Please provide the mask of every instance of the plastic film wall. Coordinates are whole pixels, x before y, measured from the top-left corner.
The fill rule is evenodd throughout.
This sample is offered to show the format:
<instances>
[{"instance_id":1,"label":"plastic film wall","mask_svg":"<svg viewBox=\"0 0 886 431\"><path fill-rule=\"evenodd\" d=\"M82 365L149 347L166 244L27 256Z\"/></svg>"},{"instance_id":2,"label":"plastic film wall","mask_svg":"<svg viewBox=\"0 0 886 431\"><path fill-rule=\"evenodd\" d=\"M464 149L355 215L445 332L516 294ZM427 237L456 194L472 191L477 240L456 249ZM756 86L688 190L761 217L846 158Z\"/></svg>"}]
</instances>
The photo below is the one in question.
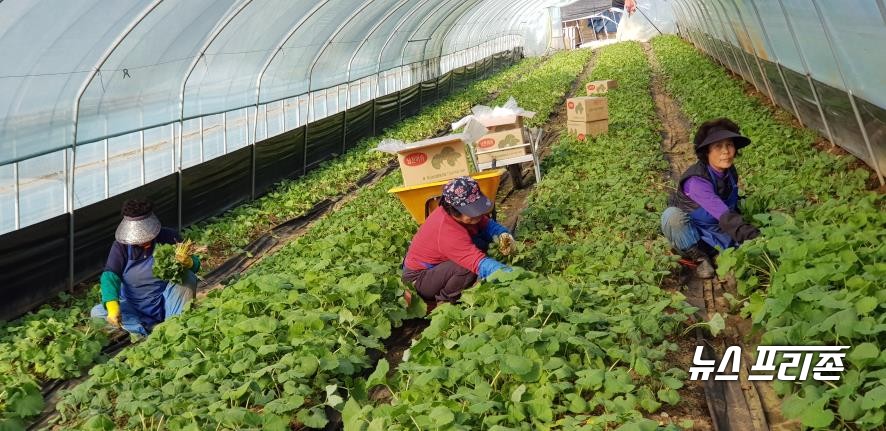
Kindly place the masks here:
<instances>
[{"instance_id":1,"label":"plastic film wall","mask_svg":"<svg viewBox=\"0 0 886 431\"><path fill-rule=\"evenodd\" d=\"M886 7L882 0L849 0L840 2L821 0L673 0L672 5L678 21L681 35L723 65L741 76L783 108L794 114L805 126L818 130L825 137L865 162L875 170L882 185L886 171L886 73L886 57L882 54L886 36Z\"/></svg>"},{"instance_id":2,"label":"plastic film wall","mask_svg":"<svg viewBox=\"0 0 886 431\"><path fill-rule=\"evenodd\" d=\"M0 99L0 235L81 208L275 136L424 82L498 53L522 47L527 34L536 30L539 12L558 2L531 0L365 0L356 2L343 0L135 0L128 2L85 0L74 5L58 0L8 0L0 2Z\"/></svg>"},{"instance_id":3,"label":"plastic film wall","mask_svg":"<svg viewBox=\"0 0 886 431\"><path fill-rule=\"evenodd\" d=\"M101 271L125 198L148 196L165 225L183 228L266 193L277 181L298 177L406 117L521 58L525 29L532 24L516 15L533 14L546 6L540 2L393 0L342 1L242 0L136 0L129 2L85 1L73 6L61 1L6 0L0 3L0 113L0 283L3 299L0 320L16 315ZM456 29L476 29L469 35ZM41 262L39 270L28 262Z\"/></svg>"}]
</instances>

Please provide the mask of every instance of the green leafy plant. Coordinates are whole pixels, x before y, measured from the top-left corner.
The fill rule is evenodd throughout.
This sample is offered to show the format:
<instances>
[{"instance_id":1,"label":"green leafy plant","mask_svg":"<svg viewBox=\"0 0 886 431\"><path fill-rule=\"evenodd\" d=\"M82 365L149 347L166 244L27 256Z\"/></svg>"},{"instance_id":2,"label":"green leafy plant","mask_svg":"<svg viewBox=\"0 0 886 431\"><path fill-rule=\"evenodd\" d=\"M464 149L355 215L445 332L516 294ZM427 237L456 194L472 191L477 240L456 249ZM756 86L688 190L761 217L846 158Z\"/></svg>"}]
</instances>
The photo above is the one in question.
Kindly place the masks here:
<instances>
[{"instance_id":1,"label":"green leafy plant","mask_svg":"<svg viewBox=\"0 0 886 431\"><path fill-rule=\"evenodd\" d=\"M179 261L179 256L181 255L189 257L192 251L192 244L189 239L184 242L179 244L156 244L154 250L153 255L154 261L152 269L153 276L161 280L169 281L176 284L182 284L188 271Z\"/></svg>"},{"instance_id":2,"label":"green leafy plant","mask_svg":"<svg viewBox=\"0 0 886 431\"><path fill-rule=\"evenodd\" d=\"M192 311L157 326L149 338L91 371L91 378L68 393L58 407L63 416L61 428L78 428L98 418L108 418L119 428L139 428L143 418L163 419L170 429L247 428L283 429L292 421L312 428L326 425L324 406L345 408L344 398L366 399L366 372L371 371L370 352L384 349L382 342L404 318L424 315L423 301L414 301L408 309L403 302L399 268L416 226L399 202L386 192L400 181L399 175L390 175L377 184L359 191L356 198L318 222L304 235L262 261L239 280L220 291L213 292Z\"/></svg>"},{"instance_id":3,"label":"green leafy plant","mask_svg":"<svg viewBox=\"0 0 886 431\"><path fill-rule=\"evenodd\" d=\"M302 178L281 183L265 196L186 230L184 234L201 248L206 248L211 259L203 262L203 269L210 269L283 220L303 214L319 201L339 195L367 172L380 168L389 162L390 156L370 150L385 136L412 141L426 138L468 112L472 106L488 99L490 94L498 93L546 59L531 58L508 68L486 80L478 82L423 110L419 115L399 123L381 137L368 139L341 157L328 161ZM97 285L84 296L72 297L64 295L62 300L14 321L0 323L0 370L4 374L0 392L0 425L5 426L25 426L27 419L37 414L34 408L21 408L22 399L27 400L24 406L30 406L36 388L51 380L76 377L89 367L102 360L101 349L108 344L108 336L99 328L104 326L103 322L94 323L89 316L89 309L100 300ZM79 424L101 430L107 416L103 413ZM315 421L323 414L321 410L307 417ZM233 412L229 417L235 417L243 412Z\"/></svg>"},{"instance_id":4,"label":"green leafy plant","mask_svg":"<svg viewBox=\"0 0 886 431\"><path fill-rule=\"evenodd\" d=\"M677 404L686 373L669 365L667 355L677 347L665 337L679 333L691 309L681 295L662 292L657 283L673 262L655 247L667 250L657 237L657 216L645 208L650 201L663 206L664 189L649 172L663 170L648 84L650 72L640 45L633 43L608 47L599 54L591 79L617 76L626 83L612 94L613 135L590 146L565 135L558 141L546 166L544 179L530 195L529 206L522 216L514 262L536 270L497 274L463 294L462 305L443 305L434 310L429 328L415 341L388 383L394 394L390 405L352 396L342 413L347 429L580 429L659 429L658 424L643 417L665 404ZM544 116L557 106L588 57L577 55L563 57L535 76L547 85L514 85L517 101ZM623 156L608 150L613 147L624 148L639 157L625 164ZM626 213L634 217L614 227L610 221L619 219ZM606 171L613 163L619 168L617 172ZM601 200L624 203L601 205Z\"/></svg>"},{"instance_id":5,"label":"green leafy plant","mask_svg":"<svg viewBox=\"0 0 886 431\"><path fill-rule=\"evenodd\" d=\"M777 121L767 107L746 94L742 84L689 45L675 37L657 37L651 44L666 77L668 90L679 100L685 113L696 124L713 117L728 116L742 127L742 133L753 140L736 161L748 197L743 211L761 226L762 237L722 253L718 258L720 276L735 274L743 314L750 318L764 345L849 345L847 370L838 382L774 382L774 388L783 398L782 412L787 418L800 420L804 427L819 429L881 429L886 421L884 380L886 360L879 347L886 343L883 304L886 299L882 287L886 274L886 231L886 203L882 196L864 190L865 170L852 167L853 158L834 156L814 149L815 134Z\"/></svg>"}]
</instances>

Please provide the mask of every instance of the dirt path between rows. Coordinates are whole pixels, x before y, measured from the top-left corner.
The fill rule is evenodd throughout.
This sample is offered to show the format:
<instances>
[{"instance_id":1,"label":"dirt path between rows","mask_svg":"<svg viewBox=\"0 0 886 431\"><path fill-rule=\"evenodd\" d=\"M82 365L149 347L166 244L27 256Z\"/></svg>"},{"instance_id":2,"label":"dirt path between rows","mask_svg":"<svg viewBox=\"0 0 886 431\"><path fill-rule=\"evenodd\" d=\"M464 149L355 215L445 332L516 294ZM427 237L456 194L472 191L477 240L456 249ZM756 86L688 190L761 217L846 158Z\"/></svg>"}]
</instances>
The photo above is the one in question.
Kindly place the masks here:
<instances>
[{"instance_id":1,"label":"dirt path between rows","mask_svg":"<svg viewBox=\"0 0 886 431\"><path fill-rule=\"evenodd\" d=\"M530 163L524 163L522 167L523 185L527 184L532 177L532 185L518 188L509 174L508 179L500 189L497 207L498 213L497 220L517 235L519 235L518 228L519 216L526 207L526 200L538 181L535 177L534 169ZM559 140L561 135L566 132L566 108L565 103L566 99L579 95L583 95L584 85L595 64L596 54L585 66L583 70L576 78L571 87L560 101L558 109L550 114L547 121L541 128L543 132L538 147L538 153L539 163L550 154L553 144Z\"/></svg>"},{"instance_id":2,"label":"dirt path between rows","mask_svg":"<svg viewBox=\"0 0 886 431\"><path fill-rule=\"evenodd\" d=\"M524 187L518 188L514 179L509 171L500 185L498 194L496 198L496 220L510 229L519 239L518 223L520 214L526 206L526 200L528 196L534 189L536 182L533 166L529 163L523 163L521 167L522 183ZM583 84L593 68L594 58L585 65L584 70L577 76L570 89L559 103L559 109L551 114L541 128L543 132L539 147L539 156L540 160L550 152L550 146L559 139L560 135L565 132L565 121L566 117L565 100L583 89ZM426 319L412 319L404 322L403 326L394 329L391 337L385 342L386 352L384 357L390 364L389 376L393 374L402 360L402 356L411 345L413 340L418 338L430 322ZM370 392L370 398L377 402L386 402L391 400L391 394L387 388L380 387Z\"/></svg>"},{"instance_id":3,"label":"dirt path between rows","mask_svg":"<svg viewBox=\"0 0 886 431\"><path fill-rule=\"evenodd\" d=\"M682 353L677 360L687 370L691 366L696 344L707 346L705 359L720 359L728 346L741 346L743 353L739 381L688 381L687 385L696 394L701 393L710 413L704 428L696 421L696 429L755 431L797 429L795 424L785 421L780 414L780 402L768 382L747 381L753 345L748 341L752 326L749 321L733 313L725 293L736 295L735 278L704 280L695 277L692 271L682 268L665 282L670 289L682 292L689 303L700 310L694 314L697 322L709 321L716 313L726 318L726 329L715 338L699 328L695 332L695 342L687 339L679 341ZM649 45L644 44L653 71L652 92L657 112L662 124L662 151L671 168L671 191L675 187L680 175L697 160L693 148L692 137L694 132L679 105L666 91L664 79Z\"/></svg>"}]
</instances>

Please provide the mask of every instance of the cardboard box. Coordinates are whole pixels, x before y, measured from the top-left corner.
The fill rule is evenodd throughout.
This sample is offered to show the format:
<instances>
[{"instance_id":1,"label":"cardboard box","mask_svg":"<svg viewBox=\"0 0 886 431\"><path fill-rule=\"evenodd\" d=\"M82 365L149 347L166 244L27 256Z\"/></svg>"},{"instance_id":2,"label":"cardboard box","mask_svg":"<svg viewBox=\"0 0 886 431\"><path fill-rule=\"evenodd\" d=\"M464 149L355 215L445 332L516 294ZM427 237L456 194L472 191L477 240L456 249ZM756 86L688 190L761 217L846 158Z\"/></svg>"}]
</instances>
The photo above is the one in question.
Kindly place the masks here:
<instances>
[{"instance_id":1,"label":"cardboard box","mask_svg":"<svg viewBox=\"0 0 886 431\"><path fill-rule=\"evenodd\" d=\"M473 144L478 163L488 163L497 160L503 160L522 156L529 153L529 147L509 148L514 146L523 145L526 143L522 128L511 127L512 128L490 133L480 138ZM484 154L479 154L480 152L500 150Z\"/></svg>"},{"instance_id":2,"label":"cardboard box","mask_svg":"<svg viewBox=\"0 0 886 431\"><path fill-rule=\"evenodd\" d=\"M589 122L577 122L567 121L567 129L570 134L576 135L580 141L585 141L589 136L594 137L608 132L608 119L606 120L601 120Z\"/></svg>"},{"instance_id":3,"label":"cardboard box","mask_svg":"<svg viewBox=\"0 0 886 431\"><path fill-rule=\"evenodd\" d=\"M592 96L597 94L606 93L610 89L617 88L617 81L613 80L602 80L598 81L593 81L586 84L586 91L588 96Z\"/></svg>"},{"instance_id":4,"label":"cardboard box","mask_svg":"<svg viewBox=\"0 0 886 431\"><path fill-rule=\"evenodd\" d=\"M608 99L601 97L595 97L586 96L567 99L567 121L572 122L587 122L608 119Z\"/></svg>"},{"instance_id":5,"label":"cardboard box","mask_svg":"<svg viewBox=\"0 0 886 431\"><path fill-rule=\"evenodd\" d=\"M522 118L524 117L517 115L505 115L507 116L485 117L477 117L477 120L491 132L499 132L523 127Z\"/></svg>"},{"instance_id":6,"label":"cardboard box","mask_svg":"<svg viewBox=\"0 0 886 431\"><path fill-rule=\"evenodd\" d=\"M456 177L469 175L468 157L465 152L465 144L460 136L447 135L442 137L416 142L408 148L398 152L398 159L405 186L411 186L451 179Z\"/></svg>"}]
</instances>

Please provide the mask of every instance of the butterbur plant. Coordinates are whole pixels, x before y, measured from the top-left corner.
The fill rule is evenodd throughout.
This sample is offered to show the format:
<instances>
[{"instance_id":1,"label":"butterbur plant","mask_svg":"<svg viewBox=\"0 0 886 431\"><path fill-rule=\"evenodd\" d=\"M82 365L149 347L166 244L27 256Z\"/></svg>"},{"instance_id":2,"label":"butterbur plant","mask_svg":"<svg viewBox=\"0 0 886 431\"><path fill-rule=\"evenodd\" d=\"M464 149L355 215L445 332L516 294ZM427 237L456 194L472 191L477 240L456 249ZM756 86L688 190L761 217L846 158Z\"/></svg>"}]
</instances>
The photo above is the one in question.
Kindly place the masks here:
<instances>
[{"instance_id":1,"label":"butterbur plant","mask_svg":"<svg viewBox=\"0 0 886 431\"><path fill-rule=\"evenodd\" d=\"M717 258L720 276L735 275L743 314L751 319L763 345L851 346L845 360L846 369L839 381L772 382L777 392L783 399L782 412L786 418L799 420L805 427L819 429L881 429L886 423L886 353L880 349L886 344L886 315L882 306L886 301L883 283L886 278L886 200L882 195L865 191L867 172L854 166L852 157L830 155L814 148L815 134L777 121L767 107L745 93L741 84L686 43L672 36L653 39L653 49L668 79L667 89L679 100L685 113L697 123L713 116L730 116L753 142L736 162L748 174L743 176L749 198L743 212L761 227L762 236L723 253Z\"/></svg>"}]
</instances>

